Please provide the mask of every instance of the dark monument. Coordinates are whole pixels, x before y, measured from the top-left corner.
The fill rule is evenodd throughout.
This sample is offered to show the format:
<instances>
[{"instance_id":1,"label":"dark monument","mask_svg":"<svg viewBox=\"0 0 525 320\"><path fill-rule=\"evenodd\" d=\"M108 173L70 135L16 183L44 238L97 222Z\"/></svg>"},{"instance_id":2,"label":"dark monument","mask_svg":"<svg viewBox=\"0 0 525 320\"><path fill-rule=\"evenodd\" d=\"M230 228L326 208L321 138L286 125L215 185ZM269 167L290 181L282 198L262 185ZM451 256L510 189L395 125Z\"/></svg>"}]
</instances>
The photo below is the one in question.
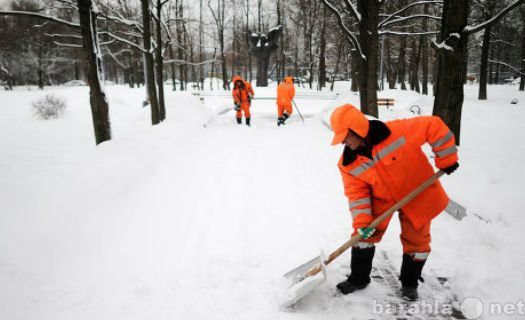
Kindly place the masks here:
<instances>
[{"instance_id":1,"label":"dark monument","mask_svg":"<svg viewBox=\"0 0 525 320\"><path fill-rule=\"evenodd\" d=\"M268 70L270 58L271 54L278 48L277 40L282 31L282 26L280 25L276 27L271 29L267 34L261 33L255 33L249 32L248 36L250 40L251 46L251 53L255 56L257 63L257 73L256 86L261 87L268 87Z\"/></svg>"}]
</instances>

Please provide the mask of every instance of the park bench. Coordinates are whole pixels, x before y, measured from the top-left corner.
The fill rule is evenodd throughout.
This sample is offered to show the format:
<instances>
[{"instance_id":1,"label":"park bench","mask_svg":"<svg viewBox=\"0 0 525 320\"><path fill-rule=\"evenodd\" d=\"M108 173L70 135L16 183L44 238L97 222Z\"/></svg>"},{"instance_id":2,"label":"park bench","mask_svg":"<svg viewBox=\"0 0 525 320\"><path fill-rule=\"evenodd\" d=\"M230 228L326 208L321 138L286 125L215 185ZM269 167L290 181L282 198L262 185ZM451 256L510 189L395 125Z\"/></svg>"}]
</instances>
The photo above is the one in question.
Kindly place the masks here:
<instances>
[{"instance_id":1,"label":"park bench","mask_svg":"<svg viewBox=\"0 0 525 320\"><path fill-rule=\"evenodd\" d=\"M390 106L394 106L395 100L392 98L378 98L377 101L377 105L380 106L386 106L388 110Z\"/></svg>"}]
</instances>

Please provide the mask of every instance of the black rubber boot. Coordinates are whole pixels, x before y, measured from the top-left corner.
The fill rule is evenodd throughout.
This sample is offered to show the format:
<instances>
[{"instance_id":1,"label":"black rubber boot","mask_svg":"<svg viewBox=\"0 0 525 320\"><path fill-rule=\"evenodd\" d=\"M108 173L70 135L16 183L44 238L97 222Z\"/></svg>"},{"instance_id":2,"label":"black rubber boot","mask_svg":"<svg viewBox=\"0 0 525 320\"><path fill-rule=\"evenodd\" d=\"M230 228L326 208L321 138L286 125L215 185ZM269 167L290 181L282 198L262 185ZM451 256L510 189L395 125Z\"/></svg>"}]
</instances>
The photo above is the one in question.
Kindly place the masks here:
<instances>
[{"instance_id":1,"label":"black rubber boot","mask_svg":"<svg viewBox=\"0 0 525 320\"><path fill-rule=\"evenodd\" d=\"M235 118L237 119L237 123L240 124L242 124L242 118Z\"/></svg>"},{"instance_id":2,"label":"black rubber boot","mask_svg":"<svg viewBox=\"0 0 525 320\"><path fill-rule=\"evenodd\" d=\"M353 292L357 290L364 289L370 282L370 275L372 267L372 261L374 256L375 250L375 246L367 248L361 249L357 247L352 247L351 256L351 273L347 280L338 284L337 287L338 291L343 294L348 294Z\"/></svg>"},{"instance_id":3,"label":"black rubber boot","mask_svg":"<svg viewBox=\"0 0 525 320\"><path fill-rule=\"evenodd\" d=\"M285 124L285 122L289 117L289 115L285 112L284 114L283 112L283 116L282 119L283 117L282 124Z\"/></svg>"},{"instance_id":4,"label":"black rubber boot","mask_svg":"<svg viewBox=\"0 0 525 320\"><path fill-rule=\"evenodd\" d=\"M284 118L282 117L278 117L277 120L277 125L279 126L284 125Z\"/></svg>"},{"instance_id":5,"label":"black rubber boot","mask_svg":"<svg viewBox=\"0 0 525 320\"><path fill-rule=\"evenodd\" d=\"M403 258L399 280L401 281L402 285L402 298L409 301L414 301L419 299L417 289L419 280L423 281L421 276L423 267L424 267L426 260L414 260L411 255L407 254L403 254Z\"/></svg>"},{"instance_id":6,"label":"black rubber boot","mask_svg":"<svg viewBox=\"0 0 525 320\"><path fill-rule=\"evenodd\" d=\"M250 126L250 122L251 118L249 117L247 117L246 120L246 125L249 126Z\"/></svg>"}]
</instances>

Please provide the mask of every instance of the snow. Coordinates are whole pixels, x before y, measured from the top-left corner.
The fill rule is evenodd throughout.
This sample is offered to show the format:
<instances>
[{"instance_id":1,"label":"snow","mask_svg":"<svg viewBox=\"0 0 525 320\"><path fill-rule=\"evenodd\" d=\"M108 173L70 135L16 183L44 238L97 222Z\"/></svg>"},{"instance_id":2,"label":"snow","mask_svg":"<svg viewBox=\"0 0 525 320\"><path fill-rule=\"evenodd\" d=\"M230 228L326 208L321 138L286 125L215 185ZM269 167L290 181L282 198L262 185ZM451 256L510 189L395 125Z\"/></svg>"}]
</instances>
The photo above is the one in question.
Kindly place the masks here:
<instances>
[{"instance_id":1,"label":"snow","mask_svg":"<svg viewBox=\"0 0 525 320\"><path fill-rule=\"evenodd\" d=\"M344 254L327 267L328 280L302 301L295 312L279 309L283 274L320 253L333 251L349 237L351 219L336 165L342 148L330 146L331 132L321 123L335 106L348 102L358 105L359 97L349 91L349 83L337 82L338 100L300 99L296 102L306 120L303 124L295 112L284 127L277 127L275 101L255 100L252 109L252 128L236 125L232 111L220 116L205 129L201 124L224 104L232 102L230 97L205 98L205 104L189 93L174 92L166 85L167 121L153 128L148 108L140 107L145 88L134 89L116 85L107 88L114 139L95 147L87 87L54 87L41 91L18 88L13 91L0 91L0 175L0 319L354 319L372 318L372 299L385 294L384 289L374 284L356 295L333 297L334 287L348 273L349 253ZM450 277L459 298L478 297L487 308L490 303L515 303L524 299L525 277L524 231L525 182L525 94L513 86L488 86L489 101L477 101L477 86L466 85L459 170L441 180L451 197L468 209L469 215L461 223L444 213L433 221L433 249L424 272ZM419 105L423 114L430 115L434 98L407 91L389 90L380 92L378 97L395 99L395 106L379 112L382 120L413 116L409 107ZM32 117L31 102L49 93L66 98L68 107L62 119L43 121ZM378 250L388 252L397 267L402 259L398 224L395 217ZM272 96L276 86L255 89L255 96ZM484 315L481 319L520 318L524 315ZM298 93L317 94L305 88L297 88ZM514 97L521 103L509 104Z\"/></svg>"},{"instance_id":2,"label":"snow","mask_svg":"<svg viewBox=\"0 0 525 320\"><path fill-rule=\"evenodd\" d=\"M453 48L446 44L446 42L444 41L438 44L438 43L434 41L436 40L432 40L432 41L436 47L436 48L441 49L447 49L445 50L453 51Z\"/></svg>"}]
</instances>

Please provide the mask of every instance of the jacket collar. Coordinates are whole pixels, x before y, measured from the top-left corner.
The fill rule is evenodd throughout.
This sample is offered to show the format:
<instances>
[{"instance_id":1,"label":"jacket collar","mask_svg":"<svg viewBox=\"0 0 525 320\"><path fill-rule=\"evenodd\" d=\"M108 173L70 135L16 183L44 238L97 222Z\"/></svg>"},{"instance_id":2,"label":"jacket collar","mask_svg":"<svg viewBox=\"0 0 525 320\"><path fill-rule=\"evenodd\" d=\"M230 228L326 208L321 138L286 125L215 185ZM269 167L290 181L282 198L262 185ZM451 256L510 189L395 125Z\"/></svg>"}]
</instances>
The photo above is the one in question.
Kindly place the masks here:
<instances>
[{"instance_id":1,"label":"jacket collar","mask_svg":"<svg viewBox=\"0 0 525 320\"><path fill-rule=\"evenodd\" d=\"M378 120L369 120L369 131L366 139L372 146L372 147L384 141L390 136L391 132L389 128L388 128L386 124ZM352 151L349 147L345 146L343 153L343 159L342 163L344 167L352 163L356 159L358 154L364 155L364 153L357 151Z\"/></svg>"}]
</instances>

